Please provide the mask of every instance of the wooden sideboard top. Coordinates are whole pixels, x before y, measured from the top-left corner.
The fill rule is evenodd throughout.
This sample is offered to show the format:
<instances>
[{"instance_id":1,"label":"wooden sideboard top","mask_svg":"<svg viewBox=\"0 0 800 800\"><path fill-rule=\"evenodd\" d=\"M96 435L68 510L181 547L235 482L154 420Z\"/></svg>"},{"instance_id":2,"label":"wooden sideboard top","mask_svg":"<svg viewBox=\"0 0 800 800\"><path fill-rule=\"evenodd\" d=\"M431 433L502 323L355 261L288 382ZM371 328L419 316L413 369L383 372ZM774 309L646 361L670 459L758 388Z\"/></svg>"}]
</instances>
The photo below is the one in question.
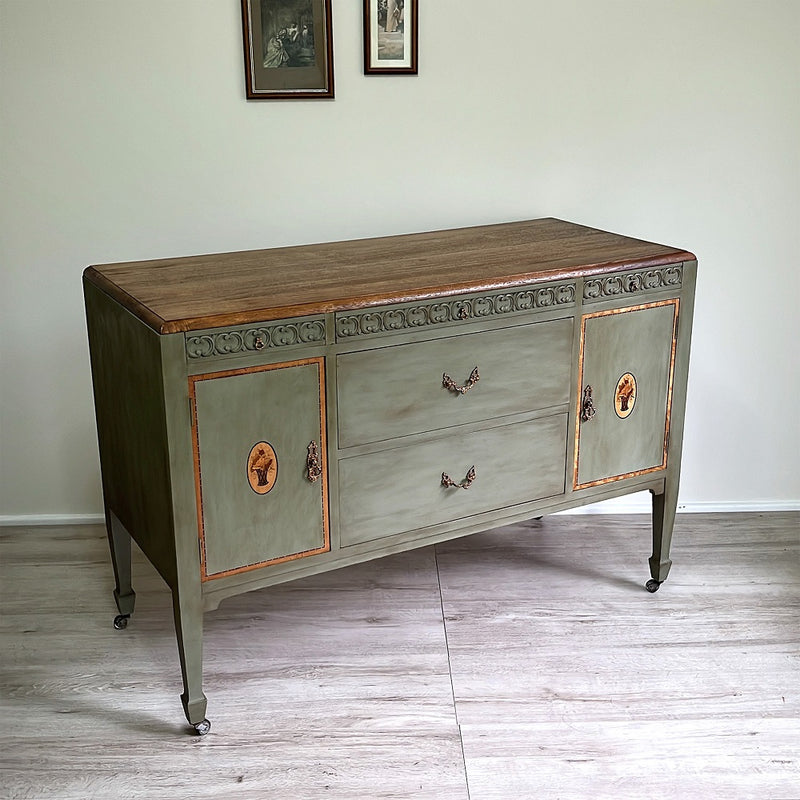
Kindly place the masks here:
<instances>
[{"instance_id":1,"label":"wooden sideboard top","mask_svg":"<svg viewBox=\"0 0 800 800\"><path fill-rule=\"evenodd\" d=\"M645 268L695 259L688 251L618 235L551 218L528 221L331 243L94 266L88 267L83 275L158 332L164 334L411 301L572 278L633 268Z\"/></svg>"}]
</instances>

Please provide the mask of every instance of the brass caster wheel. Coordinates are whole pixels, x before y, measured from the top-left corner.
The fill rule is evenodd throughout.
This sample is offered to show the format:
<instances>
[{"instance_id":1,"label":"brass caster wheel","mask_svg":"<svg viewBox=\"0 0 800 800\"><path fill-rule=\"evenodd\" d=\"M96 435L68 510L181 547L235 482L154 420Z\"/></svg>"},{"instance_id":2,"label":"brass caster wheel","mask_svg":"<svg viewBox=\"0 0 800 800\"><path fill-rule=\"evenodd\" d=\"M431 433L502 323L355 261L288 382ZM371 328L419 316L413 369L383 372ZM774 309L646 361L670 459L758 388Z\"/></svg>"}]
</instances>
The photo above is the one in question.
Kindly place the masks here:
<instances>
[{"instance_id":1,"label":"brass caster wheel","mask_svg":"<svg viewBox=\"0 0 800 800\"><path fill-rule=\"evenodd\" d=\"M661 582L652 579L647 581L645 585L646 590L650 593L654 593L657 592L661 584Z\"/></svg>"},{"instance_id":2,"label":"brass caster wheel","mask_svg":"<svg viewBox=\"0 0 800 800\"><path fill-rule=\"evenodd\" d=\"M128 614L120 614L115 617L113 623L114 628L118 630L122 630L127 628L128 622L130 615Z\"/></svg>"},{"instance_id":3,"label":"brass caster wheel","mask_svg":"<svg viewBox=\"0 0 800 800\"><path fill-rule=\"evenodd\" d=\"M198 736L202 736L207 735L211 728L211 722L207 719L205 719L200 722L193 725L195 731Z\"/></svg>"}]
</instances>

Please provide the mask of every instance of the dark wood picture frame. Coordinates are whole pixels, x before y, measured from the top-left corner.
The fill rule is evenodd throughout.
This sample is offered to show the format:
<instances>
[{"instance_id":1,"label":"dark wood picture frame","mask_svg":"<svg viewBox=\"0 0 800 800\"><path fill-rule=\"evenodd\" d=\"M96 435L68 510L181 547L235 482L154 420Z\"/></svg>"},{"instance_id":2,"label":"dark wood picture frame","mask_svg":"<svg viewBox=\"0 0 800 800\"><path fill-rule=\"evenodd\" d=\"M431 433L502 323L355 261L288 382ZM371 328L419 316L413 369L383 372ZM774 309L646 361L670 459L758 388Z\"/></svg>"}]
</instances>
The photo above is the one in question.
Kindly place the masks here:
<instances>
[{"instance_id":1,"label":"dark wood picture frame","mask_svg":"<svg viewBox=\"0 0 800 800\"><path fill-rule=\"evenodd\" d=\"M334 91L331 0L242 0L244 55L247 99L301 99L334 98Z\"/></svg>"},{"instance_id":2,"label":"dark wood picture frame","mask_svg":"<svg viewBox=\"0 0 800 800\"><path fill-rule=\"evenodd\" d=\"M414 75L418 74L418 0L364 0L364 74L369 75L382 75L399 74Z\"/></svg>"}]
</instances>

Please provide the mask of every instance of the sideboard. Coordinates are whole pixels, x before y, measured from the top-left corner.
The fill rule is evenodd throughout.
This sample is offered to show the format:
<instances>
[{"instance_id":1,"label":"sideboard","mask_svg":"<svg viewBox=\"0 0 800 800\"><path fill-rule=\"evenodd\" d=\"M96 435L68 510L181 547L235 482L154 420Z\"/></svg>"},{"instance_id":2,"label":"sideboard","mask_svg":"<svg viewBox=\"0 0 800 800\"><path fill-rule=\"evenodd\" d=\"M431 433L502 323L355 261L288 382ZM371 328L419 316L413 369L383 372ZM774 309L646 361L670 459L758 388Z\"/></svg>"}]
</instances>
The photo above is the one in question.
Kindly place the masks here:
<instances>
[{"instance_id":1,"label":"sideboard","mask_svg":"<svg viewBox=\"0 0 800 800\"><path fill-rule=\"evenodd\" d=\"M83 277L107 529L115 578L118 630L127 626L136 599L131 583L131 536L171 588L187 720L201 736L209 731L202 681L202 616L226 597L521 520L639 491L652 492L653 546L647 590L656 591L670 571L669 551L677 500L696 269L696 258L685 250L637 240L552 218L372 239L88 267Z\"/></svg>"}]
</instances>

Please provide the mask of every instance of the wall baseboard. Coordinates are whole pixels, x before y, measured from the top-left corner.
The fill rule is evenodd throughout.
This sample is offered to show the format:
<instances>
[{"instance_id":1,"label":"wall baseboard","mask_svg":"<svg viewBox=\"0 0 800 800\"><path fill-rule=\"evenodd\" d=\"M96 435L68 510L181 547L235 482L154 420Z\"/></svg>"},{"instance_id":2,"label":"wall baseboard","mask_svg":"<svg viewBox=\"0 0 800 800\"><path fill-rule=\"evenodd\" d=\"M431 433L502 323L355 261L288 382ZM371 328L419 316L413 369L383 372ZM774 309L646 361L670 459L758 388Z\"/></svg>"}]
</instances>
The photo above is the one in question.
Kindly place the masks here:
<instances>
[{"instance_id":1,"label":"wall baseboard","mask_svg":"<svg viewBox=\"0 0 800 800\"><path fill-rule=\"evenodd\" d=\"M709 501L679 503L678 513L753 513L800 512L800 501L764 501L716 502ZM29 527L79 525L103 525L105 520L103 514L47 514L41 515L32 514L28 515L0 515L0 527ZM557 513L561 515L601 514L636 514L651 513L650 497L644 493L640 495L632 495Z\"/></svg>"},{"instance_id":2,"label":"wall baseboard","mask_svg":"<svg viewBox=\"0 0 800 800\"><path fill-rule=\"evenodd\" d=\"M796 501L746 501L736 502L720 501L678 502L678 513L755 513L800 512L800 500ZM614 499L599 503L559 512L564 515L581 514L639 514L651 512L651 502L649 494L641 493Z\"/></svg>"},{"instance_id":3,"label":"wall baseboard","mask_svg":"<svg viewBox=\"0 0 800 800\"><path fill-rule=\"evenodd\" d=\"M104 524L106 519L103 514L31 514L29 515L0 515L0 527L21 526L35 526L39 527L46 526L85 525Z\"/></svg>"}]
</instances>

